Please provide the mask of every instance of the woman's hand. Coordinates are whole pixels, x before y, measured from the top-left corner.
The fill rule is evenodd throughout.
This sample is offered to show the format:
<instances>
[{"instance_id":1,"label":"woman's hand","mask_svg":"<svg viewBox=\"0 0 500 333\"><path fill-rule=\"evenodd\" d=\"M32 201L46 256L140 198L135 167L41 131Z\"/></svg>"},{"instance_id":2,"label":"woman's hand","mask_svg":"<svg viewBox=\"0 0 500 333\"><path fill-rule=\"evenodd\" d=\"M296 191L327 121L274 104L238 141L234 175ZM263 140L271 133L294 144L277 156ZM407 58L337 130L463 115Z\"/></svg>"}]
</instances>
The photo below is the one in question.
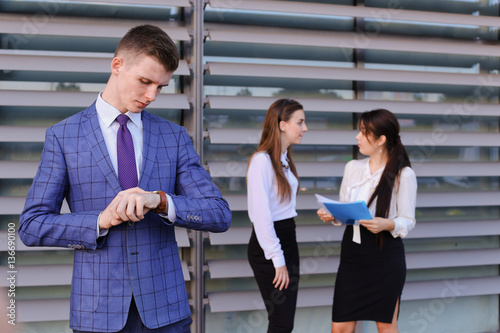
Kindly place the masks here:
<instances>
[{"instance_id":1,"label":"woman's hand","mask_svg":"<svg viewBox=\"0 0 500 333\"><path fill-rule=\"evenodd\" d=\"M289 284L289 277L286 265L285 266L277 267L275 268L276 274L273 283L275 287L276 288L280 290L285 289L287 289Z\"/></svg>"},{"instance_id":2,"label":"woman's hand","mask_svg":"<svg viewBox=\"0 0 500 333\"><path fill-rule=\"evenodd\" d=\"M317 214L321 220L325 223L329 223L333 221L334 219L335 218L331 215L327 213L322 209L318 209Z\"/></svg>"},{"instance_id":3,"label":"woman's hand","mask_svg":"<svg viewBox=\"0 0 500 333\"><path fill-rule=\"evenodd\" d=\"M325 223L331 223L336 226L340 226L341 224L340 222L336 222L338 221L330 214L326 213L323 209L319 209L317 212L318 215L321 220Z\"/></svg>"},{"instance_id":4,"label":"woman's hand","mask_svg":"<svg viewBox=\"0 0 500 333\"><path fill-rule=\"evenodd\" d=\"M392 220L384 218L378 217L376 217L370 220L359 220L360 224L367 228L371 233L377 234L381 232L386 230L389 231L393 231L395 227L395 222Z\"/></svg>"}]
</instances>

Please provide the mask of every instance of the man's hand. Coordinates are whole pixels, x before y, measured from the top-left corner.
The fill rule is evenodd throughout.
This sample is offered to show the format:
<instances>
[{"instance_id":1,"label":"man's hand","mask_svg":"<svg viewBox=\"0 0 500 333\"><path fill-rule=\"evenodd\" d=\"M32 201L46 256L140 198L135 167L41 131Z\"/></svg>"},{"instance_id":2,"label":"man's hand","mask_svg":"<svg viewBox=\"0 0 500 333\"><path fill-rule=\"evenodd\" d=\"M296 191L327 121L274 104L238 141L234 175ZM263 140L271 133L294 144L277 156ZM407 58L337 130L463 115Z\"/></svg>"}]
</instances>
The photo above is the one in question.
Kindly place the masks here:
<instances>
[{"instance_id":1,"label":"man's hand","mask_svg":"<svg viewBox=\"0 0 500 333\"><path fill-rule=\"evenodd\" d=\"M145 191L138 187L135 187L118 193L117 195L102 213L99 220L99 227L102 229L107 229L120 224L126 221L130 221L137 222L144 219L144 215L152 209L155 209L160 203L160 195Z\"/></svg>"}]
</instances>

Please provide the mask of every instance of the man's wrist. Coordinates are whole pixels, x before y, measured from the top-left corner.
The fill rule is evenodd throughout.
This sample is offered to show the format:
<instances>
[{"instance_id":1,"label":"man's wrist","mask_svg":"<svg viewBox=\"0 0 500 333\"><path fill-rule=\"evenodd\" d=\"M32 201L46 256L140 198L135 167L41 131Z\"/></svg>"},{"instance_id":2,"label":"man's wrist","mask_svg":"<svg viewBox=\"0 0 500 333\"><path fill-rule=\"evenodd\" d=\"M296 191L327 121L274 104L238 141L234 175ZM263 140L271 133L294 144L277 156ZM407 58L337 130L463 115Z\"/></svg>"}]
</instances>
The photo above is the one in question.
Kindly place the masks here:
<instances>
[{"instance_id":1,"label":"man's wrist","mask_svg":"<svg viewBox=\"0 0 500 333\"><path fill-rule=\"evenodd\" d=\"M160 202L158 206L154 209L152 211L156 213L162 213L166 210L167 206L167 199L166 195L164 191L153 191L152 193L161 195L160 196Z\"/></svg>"}]
</instances>

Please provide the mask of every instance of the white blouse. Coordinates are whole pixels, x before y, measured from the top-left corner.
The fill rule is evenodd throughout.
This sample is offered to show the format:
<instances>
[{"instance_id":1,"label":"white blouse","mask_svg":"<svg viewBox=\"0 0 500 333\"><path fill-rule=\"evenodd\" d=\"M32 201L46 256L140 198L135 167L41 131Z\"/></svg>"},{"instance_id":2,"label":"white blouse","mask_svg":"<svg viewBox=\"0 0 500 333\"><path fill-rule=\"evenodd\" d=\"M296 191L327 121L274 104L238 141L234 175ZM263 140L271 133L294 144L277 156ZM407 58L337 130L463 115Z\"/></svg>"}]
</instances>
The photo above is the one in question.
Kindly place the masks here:
<instances>
[{"instance_id":1,"label":"white blouse","mask_svg":"<svg viewBox=\"0 0 500 333\"><path fill-rule=\"evenodd\" d=\"M405 238L409 231L413 229L416 223L415 216L417 188L417 180L414 171L410 167L406 167L401 170L400 176L396 181L391 199L388 218L395 222L395 228L391 233L394 238L399 237ZM384 169L384 167L371 174L369 163L369 158L361 160L353 160L347 163L345 168L339 196L340 201L345 202L350 202L364 200L367 204L379 182ZM376 205L377 199L375 199L369 208L371 215L375 216ZM397 181L399 178L399 185Z\"/></svg>"},{"instance_id":2,"label":"white blouse","mask_svg":"<svg viewBox=\"0 0 500 333\"><path fill-rule=\"evenodd\" d=\"M248 214L250 219L253 224L258 241L264 252L266 259L273 261L274 267L280 267L286 265L284 256L279 239L276 234L274 227L274 221L277 221L290 218L297 216L296 208L296 196L298 185L298 180L288 167L283 169L285 175L291 187L291 197L289 201L280 202L278 192L277 181L270 157L266 152L258 152L252 158L247 171L247 186ZM286 152L281 155L281 161L284 165L288 165L287 154Z\"/></svg>"}]
</instances>

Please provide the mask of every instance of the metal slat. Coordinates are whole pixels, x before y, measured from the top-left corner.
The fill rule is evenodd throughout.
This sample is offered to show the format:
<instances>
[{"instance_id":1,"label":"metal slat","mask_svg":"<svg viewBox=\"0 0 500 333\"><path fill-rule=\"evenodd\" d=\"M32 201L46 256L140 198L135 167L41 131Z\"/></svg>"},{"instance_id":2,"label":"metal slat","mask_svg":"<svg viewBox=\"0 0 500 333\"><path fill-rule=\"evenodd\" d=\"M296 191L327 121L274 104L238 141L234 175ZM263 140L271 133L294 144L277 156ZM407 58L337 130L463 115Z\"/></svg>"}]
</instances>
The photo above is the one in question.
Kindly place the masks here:
<instances>
[{"instance_id":1,"label":"metal slat","mask_svg":"<svg viewBox=\"0 0 500 333\"><path fill-rule=\"evenodd\" d=\"M434 132L430 132L410 131L401 133L401 140L405 146L416 146L421 148L421 153L427 155L429 151L433 151L437 147L444 147L448 146L459 147L496 147L500 146L500 133L495 133L453 132L445 132L437 128ZM212 144L258 144L261 136L262 129L234 128L208 128L209 137ZM355 137L359 131L351 130L314 130L305 134L302 141L302 145L358 145Z\"/></svg>"},{"instance_id":2,"label":"metal slat","mask_svg":"<svg viewBox=\"0 0 500 333\"><path fill-rule=\"evenodd\" d=\"M269 12L294 13L303 15L340 16L374 19L385 24L392 21L403 21L433 23L443 24L480 26L493 27L500 27L500 18L492 16L477 16L461 14L445 13L440 13L425 11L406 10L399 8L380 8L360 6L335 5L311 3L305 3L286 1L252 0L238 1L238 2L223 0L209 0L210 6L214 8L220 8L232 10L245 10Z\"/></svg>"},{"instance_id":3,"label":"metal slat","mask_svg":"<svg viewBox=\"0 0 500 333\"><path fill-rule=\"evenodd\" d=\"M345 162L297 162L295 164L300 177L338 177L343 175L343 171L345 166ZM207 162L211 177L245 177L246 175L247 162L231 161L227 162ZM0 161L0 171L2 166Z\"/></svg>"},{"instance_id":4,"label":"metal slat","mask_svg":"<svg viewBox=\"0 0 500 333\"><path fill-rule=\"evenodd\" d=\"M59 321L65 321L69 320L70 304L70 299L62 298L64 299L55 299L16 300L17 311L16 312L16 318L17 322L36 322Z\"/></svg>"},{"instance_id":5,"label":"metal slat","mask_svg":"<svg viewBox=\"0 0 500 333\"><path fill-rule=\"evenodd\" d=\"M210 306L211 313L222 312L245 311L264 310L265 308L262 298L259 291L236 291L232 292L213 292L207 294ZM323 306L331 306L333 295L333 287L311 287L307 288L299 288L298 293L297 307L300 308L304 307Z\"/></svg>"},{"instance_id":6,"label":"metal slat","mask_svg":"<svg viewBox=\"0 0 500 333\"><path fill-rule=\"evenodd\" d=\"M59 265L18 265L16 268L16 287L26 287L49 286L60 286L71 285L73 265L71 264ZM190 281L190 275L188 265L185 261L181 261L181 265L184 277L184 281ZM5 278L0 281L0 287L8 287L8 282ZM1 270L6 272L9 270L7 266L0 266Z\"/></svg>"},{"instance_id":7,"label":"metal slat","mask_svg":"<svg viewBox=\"0 0 500 333\"><path fill-rule=\"evenodd\" d=\"M38 167L39 161L0 161L0 179L32 179L35 175Z\"/></svg>"},{"instance_id":8,"label":"metal slat","mask_svg":"<svg viewBox=\"0 0 500 333\"><path fill-rule=\"evenodd\" d=\"M458 177L462 176L467 177L489 177L500 176L500 163L496 162L441 162L422 162L420 163L413 163L412 167L417 175L417 177Z\"/></svg>"},{"instance_id":9,"label":"metal slat","mask_svg":"<svg viewBox=\"0 0 500 333\"><path fill-rule=\"evenodd\" d=\"M217 29L218 25L213 25L208 30L210 41L218 42L253 43L279 45L286 45L341 48L391 51L414 52L438 54L468 55L479 56L489 56L496 57L500 56L500 50L497 44L487 44L482 41L465 41L440 38L430 39L408 36L403 37L393 36L375 35L369 37L365 34L338 31L334 32L320 31L307 31L295 29L271 28L255 28L242 30L238 25L231 29L225 24L223 29Z\"/></svg>"},{"instance_id":10,"label":"metal slat","mask_svg":"<svg viewBox=\"0 0 500 333\"><path fill-rule=\"evenodd\" d=\"M500 176L500 166L498 162L420 162L412 165L418 177L489 177ZM346 162L297 162L296 166L300 177L342 177ZM32 179L36 173L39 161L0 161L0 179ZM207 162L211 177L215 178L222 177L246 177L247 162L231 161L226 162Z\"/></svg>"},{"instance_id":11,"label":"metal slat","mask_svg":"<svg viewBox=\"0 0 500 333\"><path fill-rule=\"evenodd\" d=\"M299 243L314 242L331 242L340 241L342 237L343 229L337 229L332 229L332 225L324 225L318 218L318 225L307 226L299 225L297 227L297 240ZM220 245L237 245L248 244L252 229L250 227L232 227L224 233L209 233L209 238L211 246Z\"/></svg>"},{"instance_id":12,"label":"metal slat","mask_svg":"<svg viewBox=\"0 0 500 333\"><path fill-rule=\"evenodd\" d=\"M435 115L443 115L452 122L456 120L456 117L483 116L489 116L498 117L500 113L498 109L498 104L482 104L465 100L452 103L390 101L372 100L349 100L322 98L321 99L309 98L299 98L298 100L303 106L307 116L307 111L324 112L335 112L358 113L377 108L384 108L389 110L396 114ZM211 109L220 109L233 111L246 110L267 110L272 103L278 98L274 97L258 97L236 96L208 96L208 103Z\"/></svg>"},{"instance_id":13,"label":"metal slat","mask_svg":"<svg viewBox=\"0 0 500 333\"><path fill-rule=\"evenodd\" d=\"M1 105L6 106L61 107L71 107L86 108L96 100L97 96L97 92L81 92L59 91L29 91L7 90L1 90L0 95ZM159 94L154 102L149 106L150 108L173 109L189 109L190 105L186 95L180 94Z\"/></svg>"},{"instance_id":14,"label":"metal slat","mask_svg":"<svg viewBox=\"0 0 500 333\"><path fill-rule=\"evenodd\" d=\"M444 192L422 193L418 193L417 198L417 207L423 208L454 207L500 206L500 192L494 191L473 192L469 191L459 192ZM246 194L225 194L224 197L227 201L232 211L247 211L247 199ZM316 200L313 194L299 194L297 201L297 209L302 210L315 210L319 208ZM338 200L338 195L328 195L331 199Z\"/></svg>"},{"instance_id":15,"label":"metal slat","mask_svg":"<svg viewBox=\"0 0 500 333\"><path fill-rule=\"evenodd\" d=\"M8 50L0 50L0 69L7 70L32 71L78 72L88 73L110 73L110 67L113 57L112 53L69 52L41 51ZM180 75L189 76L190 72L186 60L180 60L179 67L174 73L174 75Z\"/></svg>"},{"instance_id":16,"label":"metal slat","mask_svg":"<svg viewBox=\"0 0 500 333\"><path fill-rule=\"evenodd\" d=\"M55 247L29 247L23 244L21 240L16 236L15 244L16 246L16 252L37 251L73 251L69 248ZM178 247L190 247L190 242L188 234L188 230L184 228L175 227L174 230L177 243ZM4 252L8 250L8 231L0 231L0 252ZM20 215L20 210L16 213Z\"/></svg>"},{"instance_id":17,"label":"metal slat","mask_svg":"<svg viewBox=\"0 0 500 333\"><path fill-rule=\"evenodd\" d=\"M447 221L425 222L419 223L417 218L417 226L408 234L407 239L420 239L443 238L466 237L500 235L500 220L474 221Z\"/></svg>"},{"instance_id":18,"label":"metal slat","mask_svg":"<svg viewBox=\"0 0 500 333\"><path fill-rule=\"evenodd\" d=\"M181 26L177 23L173 22L157 21L110 19L104 18L100 19L92 18L65 17L53 16L45 23L36 25L27 20L25 14L0 14L0 33L7 34L21 34L20 38L7 36L2 40L6 43L10 43L16 49L19 44L35 35L63 36L84 37L113 38L122 38L130 28L142 24L152 24L164 29L173 40L184 41L189 41L190 37L186 27Z\"/></svg>"},{"instance_id":19,"label":"metal slat","mask_svg":"<svg viewBox=\"0 0 500 333\"><path fill-rule=\"evenodd\" d=\"M232 278L237 278L254 277L253 272L247 259L241 259L239 260L233 259L231 260L210 260L207 262L211 279ZM300 260L300 275L315 274L328 274L336 272L340 261L339 256L333 256L329 257L302 257Z\"/></svg>"},{"instance_id":20,"label":"metal slat","mask_svg":"<svg viewBox=\"0 0 500 333\"><path fill-rule=\"evenodd\" d=\"M0 197L0 215L19 215L22 211L24 208L26 198L24 197L10 197L2 196L4 197ZM0 131L1 133L1 128Z\"/></svg>"},{"instance_id":21,"label":"metal slat","mask_svg":"<svg viewBox=\"0 0 500 333\"><path fill-rule=\"evenodd\" d=\"M442 238L467 237L483 236L500 235L500 220L476 221L445 221L425 222L419 223L417 219L416 227L410 231L408 235L405 239L419 239ZM343 227L338 227L334 228L330 225L325 225L318 218L318 224L306 226L300 225L297 226L297 241L300 243L324 243L337 242L341 241L343 233ZM209 233L210 245L239 245L248 244L252 229L250 225L247 227L232 227L224 234Z\"/></svg>"},{"instance_id":22,"label":"metal slat","mask_svg":"<svg viewBox=\"0 0 500 333\"><path fill-rule=\"evenodd\" d=\"M106 0L106 3L119 4L133 5L148 6L162 6L187 7L191 7L191 4L189 0ZM103 0L85 0L84 3L92 3L103 4ZM77 2L79 1L74 1Z\"/></svg>"},{"instance_id":23,"label":"metal slat","mask_svg":"<svg viewBox=\"0 0 500 333\"><path fill-rule=\"evenodd\" d=\"M45 137L46 127L24 126L0 126L0 142L44 142Z\"/></svg>"},{"instance_id":24,"label":"metal slat","mask_svg":"<svg viewBox=\"0 0 500 333\"><path fill-rule=\"evenodd\" d=\"M73 268L72 264L47 264L43 265L19 265L15 268L17 272L16 277L16 287L27 287L46 286L71 285L72 272ZM8 281L4 279L6 281L0 281L0 287L8 287ZM3 271L8 271L7 266L0 266Z\"/></svg>"},{"instance_id":25,"label":"metal slat","mask_svg":"<svg viewBox=\"0 0 500 333\"><path fill-rule=\"evenodd\" d=\"M440 280L408 282L405 285L401 299L405 301L428 299L440 299L446 297L461 297L483 295L494 295L500 293L500 277L495 276L491 277L452 279L454 278ZM236 291L232 292L214 292L208 293L208 296L211 312L223 312L246 311L263 310L265 307L259 291ZM331 306L333 297L333 287L310 287L308 288L299 288L298 295L297 307Z\"/></svg>"},{"instance_id":26,"label":"metal slat","mask_svg":"<svg viewBox=\"0 0 500 333\"><path fill-rule=\"evenodd\" d=\"M224 63L208 62L207 64L209 75L222 76L239 76L273 78L312 79L323 80L333 80L383 82L422 84L461 85L470 86L483 86L500 87L500 77L496 74L470 74L395 70L368 69L360 68L339 68L312 66L277 65L257 64L231 63Z\"/></svg>"},{"instance_id":27,"label":"metal slat","mask_svg":"<svg viewBox=\"0 0 500 333\"><path fill-rule=\"evenodd\" d=\"M490 277L434 280L430 281L407 282L403 290L402 301L429 299L440 299L444 297L461 297L483 295L492 295L500 293L500 277ZM69 299L44 299L42 300L20 300L16 303L19 322L53 321L69 319ZM261 310L265 309L260 293L256 291L236 291L232 292L208 292L208 297L211 313ZM333 298L333 287L309 287L299 289L297 307L301 308L305 307L330 306Z\"/></svg>"},{"instance_id":28,"label":"metal slat","mask_svg":"<svg viewBox=\"0 0 500 333\"><path fill-rule=\"evenodd\" d=\"M459 176L470 177L489 177L500 176L500 163L496 162L421 162L411 165L418 177L455 177ZM346 164L345 162L295 162L300 178L309 177L342 177L344 168ZM246 177L247 161L229 161L227 162L207 162L210 174L212 178L225 177ZM9 176L9 172L6 167L4 173L4 177ZM0 174L2 174L2 162L0 162Z\"/></svg>"},{"instance_id":29,"label":"metal slat","mask_svg":"<svg viewBox=\"0 0 500 333\"><path fill-rule=\"evenodd\" d=\"M456 250L415 252L410 252L406 253L406 261L408 269L418 269L441 268L495 265L500 264L500 249L496 248L492 249ZM207 262L211 279L237 278L254 277L253 272L247 259L232 259L228 260L210 260ZM300 260L300 275L317 274L336 274L340 261L340 256L328 256L302 257ZM324 247L332 245L330 244L318 244Z\"/></svg>"}]
</instances>

